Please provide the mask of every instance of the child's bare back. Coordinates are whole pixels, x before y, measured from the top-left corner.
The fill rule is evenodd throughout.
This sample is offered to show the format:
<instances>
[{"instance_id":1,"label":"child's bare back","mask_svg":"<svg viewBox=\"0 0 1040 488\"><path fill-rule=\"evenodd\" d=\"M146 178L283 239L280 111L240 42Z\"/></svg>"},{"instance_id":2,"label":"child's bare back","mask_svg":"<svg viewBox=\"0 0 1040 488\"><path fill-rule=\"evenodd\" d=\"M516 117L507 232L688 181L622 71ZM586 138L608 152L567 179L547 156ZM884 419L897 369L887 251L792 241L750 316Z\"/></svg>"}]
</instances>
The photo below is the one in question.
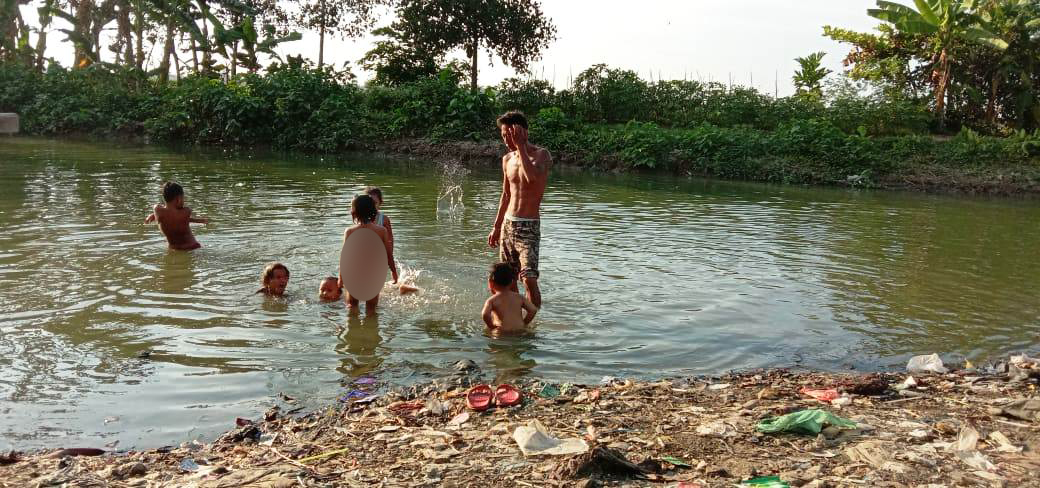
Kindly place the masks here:
<instances>
[{"instance_id":1,"label":"child's bare back","mask_svg":"<svg viewBox=\"0 0 1040 488\"><path fill-rule=\"evenodd\" d=\"M497 263L490 268L488 286L493 295L486 300L482 312L482 318L487 326L502 331L512 331L521 330L533 320L538 309L528 298L510 289L515 285L516 279L515 272L508 263Z\"/></svg>"},{"instance_id":2,"label":"child's bare back","mask_svg":"<svg viewBox=\"0 0 1040 488\"><path fill-rule=\"evenodd\" d=\"M195 238L190 228L190 223L208 223L207 219L192 217L192 210L184 205L184 194L181 186L172 182L167 182L163 188L163 196L165 204L156 204L153 208L153 212L145 219L145 223L157 222L161 231L167 239L170 248L177 250L190 250L202 247Z\"/></svg>"}]
</instances>

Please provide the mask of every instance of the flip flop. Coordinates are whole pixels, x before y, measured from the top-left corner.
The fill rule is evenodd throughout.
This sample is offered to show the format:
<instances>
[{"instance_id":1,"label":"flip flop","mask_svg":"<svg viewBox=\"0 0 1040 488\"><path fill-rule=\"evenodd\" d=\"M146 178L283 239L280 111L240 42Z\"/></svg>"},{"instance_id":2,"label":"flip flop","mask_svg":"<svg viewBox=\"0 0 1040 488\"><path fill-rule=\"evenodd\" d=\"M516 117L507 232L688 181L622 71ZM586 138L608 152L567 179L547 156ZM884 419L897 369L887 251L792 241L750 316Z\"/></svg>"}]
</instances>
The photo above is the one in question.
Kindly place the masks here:
<instances>
[{"instance_id":1,"label":"flip flop","mask_svg":"<svg viewBox=\"0 0 1040 488\"><path fill-rule=\"evenodd\" d=\"M495 393L495 402L498 407L509 407L517 405L521 403L522 395L520 391L512 385L504 384L498 386Z\"/></svg>"},{"instance_id":2,"label":"flip flop","mask_svg":"<svg viewBox=\"0 0 1040 488\"><path fill-rule=\"evenodd\" d=\"M466 406L475 411L483 411L490 408L494 397L494 393L489 385L478 385L469 389L466 393Z\"/></svg>"}]
</instances>

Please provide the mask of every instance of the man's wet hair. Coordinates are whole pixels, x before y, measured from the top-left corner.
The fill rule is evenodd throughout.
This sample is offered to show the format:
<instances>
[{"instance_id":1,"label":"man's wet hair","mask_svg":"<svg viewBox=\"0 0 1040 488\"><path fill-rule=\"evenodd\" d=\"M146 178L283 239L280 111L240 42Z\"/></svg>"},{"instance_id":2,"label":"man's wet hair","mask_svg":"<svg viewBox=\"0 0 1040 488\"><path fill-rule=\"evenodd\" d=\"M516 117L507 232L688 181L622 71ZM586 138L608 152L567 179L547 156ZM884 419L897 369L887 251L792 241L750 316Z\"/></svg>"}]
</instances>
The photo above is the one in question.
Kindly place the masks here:
<instances>
[{"instance_id":1,"label":"man's wet hair","mask_svg":"<svg viewBox=\"0 0 1040 488\"><path fill-rule=\"evenodd\" d=\"M287 267L283 264L279 262L272 262L265 267L261 274L261 284L266 287L271 279L272 279L276 270L280 269L284 270L288 278L290 273Z\"/></svg>"},{"instance_id":2,"label":"man's wet hair","mask_svg":"<svg viewBox=\"0 0 1040 488\"><path fill-rule=\"evenodd\" d=\"M383 196L382 191L380 187L373 186L369 186L364 189L364 193L378 199L381 203L383 200Z\"/></svg>"},{"instance_id":3,"label":"man's wet hair","mask_svg":"<svg viewBox=\"0 0 1040 488\"><path fill-rule=\"evenodd\" d=\"M374 199L370 196L366 194L361 194L354 197L351 206L351 215L354 221L363 224L371 223L375 221L378 211Z\"/></svg>"},{"instance_id":4,"label":"man's wet hair","mask_svg":"<svg viewBox=\"0 0 1040 488\"><path fill-rule=\"evenodd\" d=\"M504 125L518 125L528 130L528 122L526 117L521 111L509 111L497 118L497 125L500 127Z\"/></svg>"},{"instance_id":5,"label":"man's wet hair","mask_svg":"<svg viewBox=\"0 0 1040 488\"><path fill-rule=\"evenodd\" d=\"M162 195L165 202L170 202L179 196L182 196L184 193L182 186L177 183L169 181L163 185L162 190Z\"/></svg>"},{"instance_id":6,"label":"man's wet hair","mask_svg":"<svg viewBox=\"0 0 1040 488\"><path fill-rule=\"evenodd\" d=\"M489 266L489 280L501 287L508 287L517 279L513 268L509 263L503 262L499 262Z\"/></svg>"}]
</instances>

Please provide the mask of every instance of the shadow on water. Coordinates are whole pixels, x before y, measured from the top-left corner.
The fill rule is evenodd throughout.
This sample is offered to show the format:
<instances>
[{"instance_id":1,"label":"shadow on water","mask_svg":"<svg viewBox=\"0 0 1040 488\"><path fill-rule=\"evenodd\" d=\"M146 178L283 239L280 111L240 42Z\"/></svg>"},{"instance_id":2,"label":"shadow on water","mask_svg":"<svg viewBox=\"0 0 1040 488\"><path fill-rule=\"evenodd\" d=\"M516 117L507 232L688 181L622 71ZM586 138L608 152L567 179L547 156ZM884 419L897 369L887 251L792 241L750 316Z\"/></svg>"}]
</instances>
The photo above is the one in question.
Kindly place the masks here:
<instances>
[{"instance_id":1,"label":"shadow on water","mask_svg":"<svg viewBox=\"0 0 1040 488\"><path fill-rule=\"evenodd\" d=\"M374 372L383 364L383 356L379 350L384 340L381 334L378 313L364 313L350 312L346 321L346 324L338 337L339 341L335 348L336 352L341 355L340 364L337 370L346 377L355 377Z\"/></svg>"}]
</instances>

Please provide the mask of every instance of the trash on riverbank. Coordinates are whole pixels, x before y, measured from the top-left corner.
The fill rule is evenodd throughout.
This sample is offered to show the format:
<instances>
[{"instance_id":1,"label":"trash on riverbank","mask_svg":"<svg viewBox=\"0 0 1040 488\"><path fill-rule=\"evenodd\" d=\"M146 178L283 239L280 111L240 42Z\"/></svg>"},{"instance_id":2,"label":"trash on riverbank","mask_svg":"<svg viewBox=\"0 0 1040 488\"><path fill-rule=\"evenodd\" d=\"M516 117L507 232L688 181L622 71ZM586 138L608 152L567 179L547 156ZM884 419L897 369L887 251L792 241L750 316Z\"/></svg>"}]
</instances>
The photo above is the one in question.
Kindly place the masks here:
<instances>
[{"instance_id":1,"label":"trash on riverbank","mask_svg":"<svg viewBox=\"0 0 1040 488\"><path fill-rule=\"evenodd\" d=\"M447 380L405 388L384 386L360 397L313 412L290 414L276 408L207 444L187 443L178 447L117 453L79 448L27 454L6 453L0 466L0 479L8 486L217 487L246 486L642 486L675 487L791 486L816 488L846 486L1024 486L1034 482L1040 472L1040 405L1036 377L1019 378L1009 362L1006 368L984 368L941 374L916 372L912 383L906 374L839 375L775 370L652 382L611 379L595 385L566 385L534 380L515 382L525 398L521 405L476 412L465 408L465 393L470 385L486 383L477 368L466 367ZM803 390L834 390L849 401L840 409L803 394ZM758 432L763 424L774 432Z\"/></svg>"}]
</instances>

